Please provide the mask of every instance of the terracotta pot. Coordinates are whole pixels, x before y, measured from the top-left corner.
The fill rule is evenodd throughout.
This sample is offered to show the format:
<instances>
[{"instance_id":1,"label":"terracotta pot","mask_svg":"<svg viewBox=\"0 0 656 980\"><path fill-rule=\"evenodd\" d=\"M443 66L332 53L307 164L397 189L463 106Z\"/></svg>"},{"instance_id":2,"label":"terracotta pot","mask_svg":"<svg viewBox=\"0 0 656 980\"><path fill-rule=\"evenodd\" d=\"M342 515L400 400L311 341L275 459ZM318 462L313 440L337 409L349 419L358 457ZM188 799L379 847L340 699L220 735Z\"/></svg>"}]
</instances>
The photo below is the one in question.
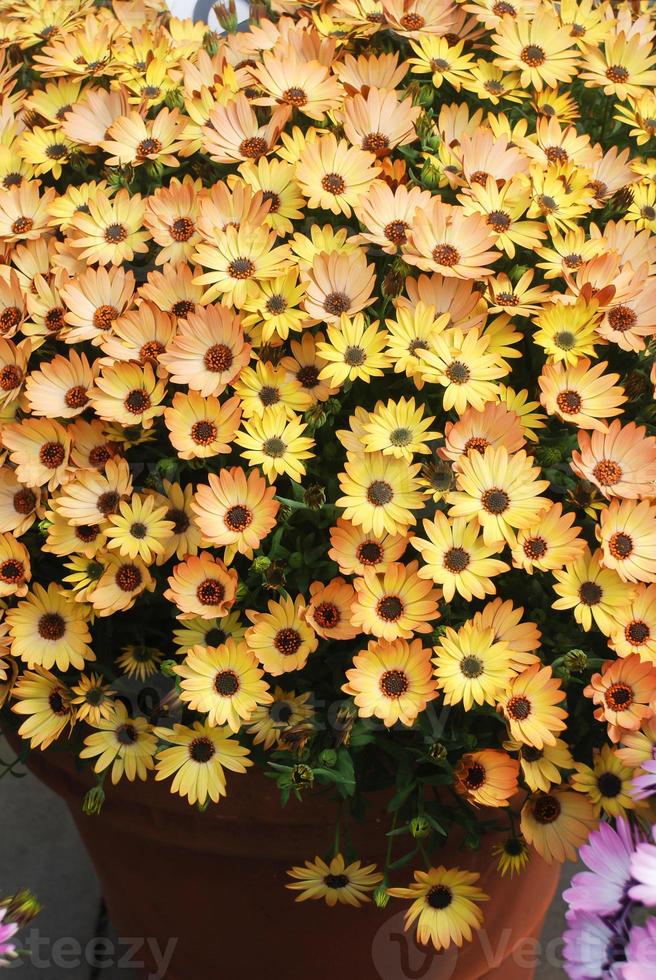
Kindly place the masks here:
<instances>
[{"instance_id":1,"label":"terracotta pot","mask_svg":"<svg viewBox=\"0 0 656 980\"><path fill-rule=\"evenodd\" d=\"M459 952L456 948L439 955L416 945L401 925L407 903L393 900L383 912L372 904L358 910L342 906L330 909L320 902L294 903L294 893L284 888L287 867L326 852L335 818L335 803L319 793L281 809L276 785L256 770L230 778L228 799L200 814L160 783L122 783L109 790L101 816L83 816L80 800L91 784L66 752L31 752L28 763L35 774L66 801L98 873L112 921L121 937L153 937L164 950L172 937L178 940L165 980L257 980L264 972L290 980L429 980L490 978L528 980L534 975L528 939L537 936L557 886L558 870L534 857L526 874L512 880L499 878L490 857L491 838L478 853L448 845L438 859L448 866L464 866L482 873L481 887L489 894L483 930ZM388 824L382 798L363 824L353 823L351 836L363 859L380 862ZM142 976L154 975L158 966L152 962ZM400 884L411 874L403 869Z\"/></svg>"}]
</instances>

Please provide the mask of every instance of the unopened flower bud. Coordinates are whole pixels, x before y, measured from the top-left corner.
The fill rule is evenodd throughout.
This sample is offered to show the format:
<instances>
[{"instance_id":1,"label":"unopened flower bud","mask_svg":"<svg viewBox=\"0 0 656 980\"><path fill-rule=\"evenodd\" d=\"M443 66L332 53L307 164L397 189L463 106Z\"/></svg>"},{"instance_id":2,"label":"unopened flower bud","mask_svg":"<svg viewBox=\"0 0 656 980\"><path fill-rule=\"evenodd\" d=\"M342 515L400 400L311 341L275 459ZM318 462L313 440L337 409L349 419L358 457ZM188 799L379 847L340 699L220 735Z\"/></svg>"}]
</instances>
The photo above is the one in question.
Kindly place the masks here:
<instances>
[{"instance_id":1,"label":"unopened flower bud","mask_svg":"<svg viewBox=\"0 0 656 980\"><path fill-rule=\"evenodd\" d=\"M311 484L304 492L304 502L307 507L313 510L320 510L326 501L325 489L320 484Z\"/></svg>"},{"instance_id":2,"label":"unopened flower bud","mask_svg":"<svg viewBox=\"0 0 656 980\"><path fill-rule=\"evenodd\" d=\"M252 570L258 573L264 573L269 568L271 564L271 560L266 556L258 556L253 560L252 565Z\"/></svg>"},{"instance_id":3,"label":"unopened flower bud","mask_svg":"<svg viewBox=\"0 0 656 980\"><path fill-rule=\"evenodd\" d=\"M98 785L89 790L84 797L82 804L82 811L86 816L99 815L105 800L105 794L102 786Z\"/></svg>"},{"instance_id":4,"label":"unopened flower bud","mask_svg":"<svg viewBox=\"0 0 656 980\"><path fill-rule=\"evenodd\" d=\"M332 749L324 749L319 756L319 761L321 765L330 768L334 768L337 763L337 753Z\"/></svg>"},{"instance_id":5,"label":"unopened flower bud","mask_svg":"<svg viewBox=\"0 0 656 980\"><path fill-rule=\"evenodd\" d=\"M307 787L312 786L314 779L314 775L312 769L308 766L304 764L298 764L292 769L291 778L293 784L298 787L306 786Z\"/></svg>"},{"instance_id":6,"label":"unopened flower bud","mask_svg":"<svg viewBox=\"0 0 656 980\"><path fill-rule=\"evenodd\" d=\"M389 895L386 887L384 884L380 884L373 893L373 900L376 906L380 909L385 909L389 902Z\"/></svg>"},{"instance_id":7,"label":"unopened flower bud","mask_svg":"<svg viewBox=\"0 0 656 980\"><path fill-rule=\"evenodd\" d=\"M160 671L164 676L169 677L173 677L177 675L175 669L177 665L177 661L170 659L166 659L161 662L160 667Z\"/></svg>"},{"instance_id":8,"label":"unopened flower bud","mask_svg":"<svg viewBox=\"0 0 656 980\"><path fill-rule=\"evenodd\" d=\"M588 661L587 654L582 650L577 648L569 651L564 657L563 664L570 673L581 673L586 669Z\"/></svg>"},{"instance_id":9,"label":"unopened flower bud","mask_svg":"<svg viewBox=\"0 0 656 980\"><path fill-rule=\"evenodd\" d=\"M445 746L440 742L436 741L429 748L429 756L436 761L444 761L447 757L447 751Z\"/></svg>"},{"instance_id":10,"label":"unopened flower bud","mask_svg":"<svg viewBox=\"0 0 656 980\"><path fill-rule=\"evenodd\" d=\"M420 839L427 837L430 833L430 825L424 816L417 816L412 819L410 823L410 831L413 838Z\"/></svg>"}]
</instances>

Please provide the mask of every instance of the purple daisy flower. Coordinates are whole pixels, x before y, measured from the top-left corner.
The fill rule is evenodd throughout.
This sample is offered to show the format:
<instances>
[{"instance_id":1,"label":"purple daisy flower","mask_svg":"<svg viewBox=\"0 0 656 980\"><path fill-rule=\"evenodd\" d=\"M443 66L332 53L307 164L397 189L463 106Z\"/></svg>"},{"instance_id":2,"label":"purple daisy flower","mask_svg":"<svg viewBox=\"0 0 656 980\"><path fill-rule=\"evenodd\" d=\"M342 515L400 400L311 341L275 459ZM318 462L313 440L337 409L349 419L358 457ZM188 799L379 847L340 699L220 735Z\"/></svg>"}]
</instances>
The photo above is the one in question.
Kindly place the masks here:
<instances>
[{"instance_id":1,"label":"purple daisy flower","mask_svg":"<svg viewBox=\"0 0 656 980\"><path fill-rule=\"evenodd\" d=\"M563 897L573 911L588 912L603 916L610 916L618 913L627 899L627 891L631 878L631 859L634 853L635 840L628 821L619 818L615 829L609 824L602 824L590 834L587 844L580 848L580 856L590 871L576 873Z\"/></svg>"},{"instance_id":2,"label":"purple daisy flower","mask_svg":"<svg viewBox=\"0 0 656 980\"><path fill-rule=\"evenodd\" d=\"M19 928L18 924L13 922L3 923L7 910L6 908L0 908L0 966L5 966L9 965L9 960L4 957L14 958L15 954L15 945L7 941L15 935Z\"/></svg>"},{"instance_id":3,"label":"purple daisy flower","mask_svg":"<svg viewBox=\"0 0 656 980\"><path fill-rule=\"evenodd\" d=\"M644 842L638 845L631 861L631 876L636 883L629 890L629 896L632 900L651 907L656 906L656 845ZM654 829L652 829L652 838L654 835Z\"/></svg>"},{"instance_id":4,"label":"purple daisy flower","mask_svg":"<svg viewBox=\"0 0 656 980\"><path fill-rule=\"evenodd\" d=\"M564 968L570 980L623 980L622 970L626 940L626 931L622 927L619 932L598 916L591 913L581 912L568 914L568 924L564 936Z\"/></svg>"},{"instance_id":5,"label":"purple daisy flower","mask_svg":"<svg viewBox=\"0 0 656 980\"><path fill-rule=\"evenodd\" d=\"M643 774L636 777L632 780L630 788L630 793L634 800L642 800L656 794L656 760L648 760L642 764L641 769Z\"/></svg>"},{"instance_id":6,"label":"purple daisy flower","mask_svg":"<svg viewBox=\"0 0 656 980\"><path fill-rule=\"evenodd\" d=\"M632 929L629 942L626 951L627 963L622 966L622 980L653 980L656 961L656 919L652 918L643 926L637 926Z\"/></svg>"}]
</instances>

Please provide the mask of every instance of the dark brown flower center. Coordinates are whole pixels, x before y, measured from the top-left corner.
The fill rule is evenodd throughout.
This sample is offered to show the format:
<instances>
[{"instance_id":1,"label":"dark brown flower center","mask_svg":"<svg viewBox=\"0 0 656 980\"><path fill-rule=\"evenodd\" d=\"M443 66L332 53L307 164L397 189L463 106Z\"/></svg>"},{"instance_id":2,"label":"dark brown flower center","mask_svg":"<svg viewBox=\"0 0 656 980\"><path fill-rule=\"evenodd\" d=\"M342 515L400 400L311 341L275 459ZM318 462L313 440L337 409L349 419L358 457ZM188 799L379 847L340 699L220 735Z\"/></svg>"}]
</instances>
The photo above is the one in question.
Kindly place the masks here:
<instances>
[{"instance_id":1,"label":"dark brown flower center","mask_svg":"<svg viewBox=\"0 0 656 980\"><path fill-rule=\"evenodd\" d=\"M362 141L362 149L373 153L376 155L383 155L389 150L389 139L385 134L378 132L373 132L366 135Z\"/></svg>"},{"instance_id":2,"label":"dark brown flower center","mask_svg":"<svg viewBox=\"0 0 656 980\"><path fill-rule=\"evenodd\" d=\"M469 553L463 548L458 546L450 547L444 554L443 559L443 566L449 571L454 574L462 573L469 565L470 559Z\"/></svg>"},{"instance_id":3,"label":"dark brown flower center","mask_svg":"<svg viewBox=\"0 0 656 980\"><path fill-rule=\"evenodd\" d=\"M232 278L239 280L245 280L251 277L255 271L255 265L248 257L238 257L230 262L227 271Z\"/></svg>"},{"instance_id":4,"label":"dark brown flower center","mask_svg":"<svg viewBox=\"0 0 656 980\"><path fill-rule=\"evenodd\" d=\"M99 306L94 312L93 317L93 324L97 329L104 330L108 330L119 315L119 311L112 305L107 304Z\"/></svg>"},{"instance_id":5,"label":"dark brown flower center","mask_svg":"<svg viewBox=\"0 0 656 980\"><path fill-rule=\"evenodd\" d=\"M45 442L40 449L39 456L41 462L43 466L49 469L56 469L64 462L66 454L64 447L60 442Z\"/></svg>"},{"instance_id":6,"label":"dark brown flower center","mask_svg":"<svg viewBox=\"0 0 656 980\"><path fill-rule=\"evenodd\" d=\"M194 423L191 428L190 433L192 439L196 444L206 446L210 444L216 439L217 433L217 429L215 424L210 420L200 420Z\"/></svg>"},{"instance_id":7,"label":"dark brown flower center","mask_svg":"<svg viewBox=\"0 0 656 980\"><path fill-rule=\"evenodd\" d=\"M487 217L487 223L491 226L493 230L499 234L505 232L510 227L511 219L508 213L498 210L489 213Z\"/></svg>"},{"instance_id":8,"label":"dark brown flower center","mask_svg":"<svg viewBox=\"0 0 656 980\"><path fill-rule=\"evenodd\" d=\"M531 702L524 695L515 695L509 699L506 705L506 713L513 721L524 721L529 717L532 711Z\"/></svg>"},{"instance_id":9,"label":"dark brown flower center","mask_svg":"<svg viewBox=\"0 0 656 980\"><path fill-rule=\"evenodd\" d=\"M401 17L399 22L403 28L409 31L419 31L425 25L425 18L416 12L410 12L405 14Z\"/></svg>"},{"instance_id":10,"label":"dark brown flower center","mask_svg":"<svg viewBox=\"0 0 656 980\"><path fill-rule=\"evenodd\" d=\"M612 556L618 560L624 560L630 556L634 550L632 538L624 532L615 532L611 537L608 544L608 548Z\"/></svg>"},{"instance_id":11,"label":"dark brown flower center","mask_svg":"<svg viewBox=\"0 0 656 980\"><path fill-rule=\"evenodd\" d=\"M404 610L404 604L398 595L386 595L377 602L376 611L379 617L387 622L395 622L400 618Z\"/></svg>"},{"instance_id":12,"label":"dark brown flower center","mask_svg":"<svg viewBox=\"0 0 656 980\"><path fill-rule=\"evenodd\" d=\"M469 679L473 679L482 675L484 671L484 663L480 658L472 654L468 654L462 658L460 665L460 670L463 676Z\"/></svg>"},{"instance_id":13,"label":"dark brown flower center","mask_svg":"<svg viewBox=\"0 0 656 980\"><path fill-rule=\"evenodd\" d=\"M408 689L409 685L407 676L404 671L396 669L385 671L380 680L380 688L386 697L393 699L397 699L403 695Z\"/></svg>"},{"instance_id":14,"label":"dark brown flower center","mask_svg":"<svg viewBox=\"0 0 656 980\"><path fill-rule=\"evenodd\" d=\"M290 87L283 92L281 96L281 101L298 108L305 106L308 101L307 95L303 89L299 87Z\"/></svg>"},{"instance_id":15,"label":"dark brown flower center","mask_svg":"<svg viewBox=\"0 0 656 980\"><path fill-rule=\"evenodd\" d=\"M484 784L486 780L486 772L483 766L480 763L476 762L469 766L464 777L465 786L470 790L476 790L481 788Z\"/></svg>"},{"instance_id":16,"label":"dark brown flower center","mask_svg":"<svg viewBox=\"0 0 656 980\"><path fill-rule=\"evenodd\" d=\"M175 241L183 243L189 240L193 234L195 229L193 221L187 217L179 217L171 224L169 229L171 236Z\"/></svg>"},{"instance_id":17,"label":"dark brown flower center","mask_svg":"<svg viewBox=\"0 0 656 980\"><path fill-rule=\"evenodd\" d=\"M386 225L384 229L384 235L389 241L396 245L401 245L406 243L407 239L407 231L409 227L407 222L400 220L394 220Z\"/></svg>"},{"instance_id":18,"label":"dark brown flower center","mask_svg":"<svg viewBox=\"0 0 656 980\"><path fill-rule=\"evenodd\" d=\"M23 379L23 372L18 365L10 364L6 364L0 370L0 388L4 391L10 391L20 386Z\"/></svg>"},{"instance_id":19,"label":"dark brown flower center","mask_svg":"<svg viewBox=\"0 0 656 980\"><path fill-rule=\"evenodd\" d=\"M87 395L87 391L85 387L81 385L77 385L70 388L66 393L64 399L67 406L72 409L77 409L82 408L88 403L89 399Z\"/></svg>"},{"instance_id":20,"label":"dark brown flower center","mask_svg":"<svg viewBox=\"0 0 656 980\"><path fill-rule=\"evenodd\" d=\"M137 158L144 158L150 155L156 155L161 152L162 146L161 141L153 137L149 137L139 142L136 148L136 154Z\"/></svg>"},{"instance_id":21,"label":"dark brown flower center","mask_svg":"<svg viewBox=\"0 0 656 980\"><path fill-rule=\"evenodd\" d=\"M544 826L552 823L557 820L561 812L561 805L557 798L551 795L541 795L534 803L533 808L533 815L536 821Z\"/></svg>"},{"instance_id":22,"label":"dark brown flower center","mask_svg":"<svg viewBox=\"0 0 656 980\"><path fill-rule=\"evenodd\" d=\"M62 638L66 631L66 624L64 618L58 613L50 612L42 615L39 620L37 628L40 636L45 640L52 641L56 641Z\"/></svg>"},{"instance_id":23,"label":"dark brown flower center","mask_svg":"<svg viewBox=\"0 0 656 980\"><path fill-rule=\"evenodd\" d=\"M635 324L637 320L637 315L630 307L621 305L611 309L608 314L608 320L611 327L615 330L622 333L631 329Z\"/></svg>"},{"instance_id":24,"label":"dark brown flower center","mask_svg":"<svg viewBox=\"0 0 656 980\"><path fill-rule=\"evenodd\" d=\"M252 523L253 515L248 507L241 505L233 505L226 513L224 517L224 522L227 528L234 532L241 532Z\"/></svg>"},{"instance_id":25,"label":"dark brown flower center","mask_svg":"<svg viewBox=\"0 0 656 980\"><path fill-rule=\"evenodd\" d=\"M118 727L115 733L117 741L124 746L133 746L138 740L138 732L134 725L127 723Z\"/></svg>"},{"instance_id":26,"label":"dark brown flower center","mask_svg":"<svg viewBox=\"0 0 656 980\"><path fill-rule=\"evenodd\" d=\"M394 494L392 487L386 481L378 480L374 480L369 486L367 490L367 499L370 504L374 506L384 506L392 501Z\"/></svg>"},{"instance_id":27,"label":"dark brown flower center","mask_svg":"<svg viewBox=\"0 0 656 980\"><path fill-rule=\"evenodd\" d=\"M207 578L199 584L196 591L196 595L199 601L203 605L219 605L224 601L225 595L225 587L218 579Z\"/></svg>"},{"instance_id":28,"label":"dark brown flower center","mask_svg":"<svg viewBox=\"0 0 656 980\"><path fill-rule=\"evenodd\" d=\"M296 654L302 644L302 637L296 629L289 627L285 627L278 630L274 638L274 645L279 652L285 656L290 656Z\"/></svg>"},{"instance_id":29,"label":"dark brown flower center","mask_svg":"<svg viewBox=\"0 0 656 980\"><path fill-rule=\"evenodd\" d=\"M216 750L214 745L210 739L205 736L200 738L195 738L189 745L189 754L192 760L200 764L205 764L209 762L215 754Z\"/></svg>"},{"instance_id":30,"label":"dark brown flower center","mask_svg":"<svg viewBox=\"0 0 656 980\"><path fill-rule=\"evenodd\" d=\"M47 330L54 333L60 330L64 325L64 318L65 310L60 307L54 307L47 311L44 317L44 323Z\"/></svg>"},{"instance_id":31,"label":"dark brown flower center","mask_svg":"<svg viewBox=\"0 0 656 980\"><path fill-rule=\"evenodd\" d=\"M432 249L432 258L435 263L442 266L449 267L455 266L459 262L461 257L459 251L453 246L449 244L439 244Z\"/></svg>"},{"instance_id":32,"label":"dark brown flower center","mask_svg":"<svg viewBox=\"0 0 656 980\"><path fill-rule=\"evenodd\" d=\"M19 324L22 318L21 311L16 307L7 307L0 314L0 333L4 334Z\"/></svg>"},{"instance_id":33,"label":"dark brown flower center","mask_svg":"<svg viewBox=\"0 0 656 980\"><path fill-rule=\"evenodd\" d=\"M12 233L17 235L26 234L33 229L33 220L30 218L25 216L21 216L12 223Z\"/></svg>"},{"instance_id":34,"label":"dark brown flower center","mask_svg":"<svg viewBox=\"0 0 656 980\"><path fill-rule=\"evenodd\" d=\"M633 691L627 684L618 682L610 686L605 693L605 701L608 708L614 711L624 711L628 710L634 700Z\"/></svg>"},{"instance_id":35,"label":"dark brown flower center","mask_svg":"<svg viewBox=\"0 0 656 980\"><path fill-rule=\"evenodd\" d=\"M534 44L530 44L525 46L520 53L521 60L530 67L533 68L541 66L546 60L543 48Z\"/></svg>"},{"instance_id":36,"label":"dark brown flower center","mask_svg":"<svg viewBox=\"0 0 656 980\"><path fill-rule=\"evenodd\" d=\"M369 566L373 566L380 563L382 560L384 552L380 544L373 541L364 541L356 548L356 556L362 565Z\"/></svg>"},{"instance_id":37,"label":"dark brown flower center","mask_svg":"<svg viewBox=\"0 0 656 980\"><path fill-rule=\"evenodd\" d=\"M221 373L229 370L233 363L234 357L230 348L224 344L217 344L209 347L204 356L204 364L207 370L214 373Z\"/></svg>"},{"instance_id":38,"label":"dark brown flower center","mask_svg":"<svg viewBox=\"0 0 656 980\"><path fill-rule=\"evenodd\" d=\"M150 397L144 388L131 390L124 399L124 406L131 414L138 415L148 410L151 406L151 401Z\"/></svg>"},{"instance_id":39,"label":"dark brown flower center","mask_svg":"<svg viewBox=\"0 0 656 980\"><path fill-rule=\"evenodd\" d=\"M280 401L280 394L277 388L269 385L265 385L260 389L259 398L263 405L266 407L276 404Z\"/></svg>"},{"instance_id":40,"label":"dark brown flower center","mask_svg":"<svg viewBox=\"0 0 656 980\"><path fill-rule=\"evenodd\" d=\"M239 149L242 156L249 159L258 158L268 151L268 144L264 138L257 136L244 139L241 143Z\"/></svg>"},{"instance_id":41,"label":"dark brown flower center","mask_svg":"<svg viewBox=\"0 0 656 980\"><path fill-rule=\"evenodd\" d=\"M174 303L171 308L171 313L178 318L186 319L189 314L193 312L195 308L195 304L189 300L179 300Z\"/></svg>"},{"instance_id":42,"label":"dark brown flower center","mask_svg":"<svg viewBox=\"0 0 656 980\"><path fill-rule=\"evenodd\" d=\"M451 889L441 884L431 887L426 896L426 901L430 908L437 910L444 910L452 904L453 896Z\"/></svg>"},{"instance_id":43,"label":"dark brown flower center","mask_svg":"<svg viewBox=\"0 0 656 980\"><path fill-rule=\"evenodd\" d=\"M634 620L626 626L624 631L626 640L630 643L637 646L644 644L650 637L651 633L650 628L644 621Z\"/></svg>"},{"instance_id":44,"label":"dark brown flower center","mask_svg":"<svg viewBox=\"0 0 656 980\"><path fill-rule=\"evenodd\" d=\"M606 73L607 78L614 83L619 84L626 82L629 78L629 71L624 66L612 65L607 68Z\"/></svg>"},{"instance_id":45,"label":"dark brown flower center","mask_svg":"<svg viewBox=\"0 0 656 980\"><path fill-rule=\"evenodd\" d=\"M338 890L346 887L349 883L349 878L344 874L329 874L324 877L324 884L329 888Z\"/></svg>"},{"instance_id":46,"label":"dark brown flower center","mask_svg":"<svg viewBox=\"0 0 656 980\"><path fill-rule=\"evenodd\" d=\"M223 697L231 697L235 695L240 688L240 684L239 679L234 671L230 670L223 670L216 674L214 681L214 687L217 693Z\"/></svg>"},{"instance_id":47,"label":"dark brown flower center","mask_svg":"<svg viewBox=\"0 0 656 980\"><path fill-rule=\"evenodd\" d=\"M32 513L36 506L36 494L30 489L26 488L15 492L13 499L13 506L15 511L20 514L25 516Z\"/></svg>"},{"instance_id":48,"label":"dark brown flower center","mask_svg":"<svg viewBox=\"0 0 656 980\"><path fill-rule=\"evenodd\" d=\"M115 576L115 581L118 588L125 592L133 592L142 584L142 573L136 565L130 564L126 564L119 567Z\"/></svg>"},{"instance_id":49,"label":"dark brown flower center","mask_svg":"<svg viewBox=\"0 0 656 980\"><path fill-rule=\"evenodd\" d=\"M342 195L346 189L346 184L343 178L339 175L335 173L329 173L324 175L321 181L321 186L325 192L335 195Z\"/></svg>"},{"instance_id":50,"label":"dark brown flower center","mask_svg":"<svg viewBox=\"0 0 656 980\"><path fill-rule=\"evenodd\" d=\"M582 405L582 400L580 395L577 391L571 390L566 390L559 393L556 400L558 407L562 414L569 415L577 414L580 410Z\"/></svg>"},{"instance_id":51,"label":"dark brown flower center","mask_svg":"<svg viewBox=\"0 0 656 980\"><path fill-rule=\"evenodd\" d=\"M546 540L538 535L527 539L523 545L523 549L526 556L531 560L537 560L541 558L546 554L548 547Z\"/></svg>"},{"instance_id":52,"label":"dark brown flower center","mask_svg":"<svg viewBox=\"0 0 656 980\"><path fill-rule=\"evenodd\" d=\"M25 570L23 563L16 559L7 559L0 564L0 580L11 585L20 583L24 580Z\"/></svg>"},{"instance_id":53,"label":"dark brown flower center","mask_svg":"<svg viewBox=\"0 0 656 980\"><path fill-rule=\"evenodd\" d=\"M603 593L602 589L596 582L589 581L582 583L579 589L579 597L582 603L586 605L591 606L598 604L601 600Z\"/></svg>"},{"instance_id":54,"label":"dark brown flower center","mask_svg":"<svg viewBox=\"0 0 656 980\"><path fill-rule=\"evenodd\" d=\"M598 788L602 796L606 798L614 798L618 796L622 789L622 780L614 773L610 772L606 772L599 775L597 782Z\"/></svg>"},{"instance_id":55,"label":"dark brown flower center","mask_svg":"<svg viewBox=\"0 0 656 980\"><path fill-rule=\"evenodd\" d=\"M306 365L299 370L296 375L296 378L305 389L314 389L319 383L319 370L317 367L310 365Z\"/></svg>"},{"instance_id":56,"label":"dark brown flower center","mask_svg":"<svg viewBox=\"0 0 656 980\"><path fill-rule=\"evenodd\" d=\"M334 316L338 316L349 311L351 304L351 300L349 296L343 292L337 291L333 291L326 295L323 305L326 312Z\"/></svg>"},{"instance_id":57,"label":"dark brown flower center","mask_svg":"<svg viewBox=\"0 0 656 980\"><path fill-rule=\"evenodd\" d=\"M128 235L127 229L122 224L116 223L112 223L106 227L104 235L105 241L109 244L117 244L121 243L127 239Z\"/></svg>"},{"instance_id":58,"label":"dark brown flower center","mask_svg":"<svg viewBox=\"0 0 656 980\"><path fill-rule=\"evenodd\" d=\"M319 626L325 629L333 629L339 624L341 617L338 607L333 603L326 601L319 604L314 611L314 620Z\"/></svg>"},{"instance_id":59,"label":"dark brown flower center","mask_svg":"<svg viewBox=\"0 0 656 980\"><path fill-rule=\"evenodd\" d=\"M490 514L497 515L504 513L510 507L510 499L507 493L503 489L497 488L490 488L484 492L481 498L481 502L485 510Z\"/></svg>"},{"instance_id":60,"label":"dark brown flower center","mask_svg":"<svg viewBox=\"0 0 656 980\"><path fill-rule=\"evenodd\" d=\"M445 374L450 382L457 385L465 384L470 380L471 374L469 367L463 362L455 359L446 369Z\"/></svg>"}]
</instances>

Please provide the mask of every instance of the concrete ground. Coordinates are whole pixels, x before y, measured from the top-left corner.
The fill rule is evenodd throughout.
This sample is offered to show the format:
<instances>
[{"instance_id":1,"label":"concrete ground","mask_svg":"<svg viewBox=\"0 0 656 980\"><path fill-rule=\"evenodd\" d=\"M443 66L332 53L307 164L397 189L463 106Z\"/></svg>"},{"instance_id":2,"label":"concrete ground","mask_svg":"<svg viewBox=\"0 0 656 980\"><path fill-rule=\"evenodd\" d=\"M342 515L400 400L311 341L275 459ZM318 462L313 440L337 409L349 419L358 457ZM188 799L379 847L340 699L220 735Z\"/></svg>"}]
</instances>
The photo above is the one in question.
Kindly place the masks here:
<instances>
[{"instance_id":1,"label":"concrete ground","mask_svg":"<svg viewBox=\"0 0 656 980\"><path fill-rule=\"evenodd\" d=\"M31 950L28 956L12 965L7 972L8 980L14 974L18 980L135 980L133 971L121 962L127 951L120 949L110 925L104 919L100 889L92 866L78 839L74 825L64 804L28 773L24 778L6 777L0 780L0 895L9 894L21 887L29 887L44 905L42 914L21 933L22 942ZM560 936L563 926L564 905L559 898L553 905L545 924L542 940L545 945ZM544 964L537 969L536 980L561 980L566 976L558 966ZM563 888L576 868L569 864L563 872ZM11 750L0 744L0 759L11 759Z\"/></svg>"}]
</instances>

